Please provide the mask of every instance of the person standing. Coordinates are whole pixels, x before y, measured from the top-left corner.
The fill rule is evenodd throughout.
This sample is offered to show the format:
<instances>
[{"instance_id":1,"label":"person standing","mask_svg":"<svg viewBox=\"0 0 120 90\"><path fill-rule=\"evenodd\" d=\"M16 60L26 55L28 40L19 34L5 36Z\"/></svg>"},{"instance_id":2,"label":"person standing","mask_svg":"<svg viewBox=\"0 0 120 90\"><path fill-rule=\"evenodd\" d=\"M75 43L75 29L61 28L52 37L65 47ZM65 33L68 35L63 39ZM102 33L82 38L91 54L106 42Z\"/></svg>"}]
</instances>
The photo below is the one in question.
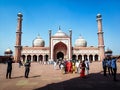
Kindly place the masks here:
<instances>
[{"instance_id":1,"label":"person standing","mask_svg":"<svg viewBox=\"0 0 120 90\"><path fill-rule=\"evenodd\" d=\"M71 68L72 73L75 73L75 68L76 70L75 63L76 62L72 62L72 70Z\"/></svg>"},{"instance_id":2,"label":"person standing","mask_svg":"<svg viewBox=\"0 0 120 90\"><path fill-rule=\"evenodd\" d=\"M108 57L107 62L107 66L109 75L113 75L113 71L111 65L112 60L111 57Z\"/></svg>"},{"instance_id":3,"label":"person standing","mask_svg":"<svg viewBox=\"0 0 120 90\"><path fill-rule=\"evenodd\" d=\"M13 62L11 56L7 61L7 70L6 75L6 79L9 79L7 78L11 79L12 68L12 64Z\"/></svg>"},{"instance_id":4,"label":"person standing","mask_svg":"<svg viewBox=\"0 0 120 90\"><path fill-rule=\"evenodd\" d=\"M66 64L67 68L67 73L70 73L72 68L72 63L69 59L69 61L67 61L67 66Z\"/></svg>"},{"instance_id":5,"label":"person standing","mask_svg":"<svg viewBox=\"0 0 120 90\"><path fill-rule=\"evenodd\" d=\"M107 62L105 57L102 62L103 72L104 72L104 76L106 76L107 66Z\"/></svg>"},{"instance_id":6,"label":"person standing","mask_svg":"<svg viewBox=\"0 0 120 90\"><path fill-rule=\"evenodd\" d=\"M57 70L57 62L55 60L53 64L55 70L56 68Z\"/></svg>"},{"instance_id":7,"label":"person standing","mask_svg":"<svg viewBox=\"0 0 120 90\"><path fill-rule=\"evenodd\" d=\"M90 74L89 73L89 62L87 58L85 61L85 67L86 75Z\"/></svg>"},{"instance_id":8,"label":"person standing","mask_svg":"<svg viewBox=\"0 0 120 90\"><path fill-rule=\"evenodd\" d=\"M75 64L77 74L78 72L79 74L80 69L79 68L79 61L77 60Z\"/></svg>"},{"instance_id":9,"label":"person standing","mask_svg":"<svg viewBox=\"0 0 120 90\"><path fill-rule=\"evenodd\" d=\"M80 77L84 78L85 76L85 62L84 59L80 65L81 72L80 73Z\"/></svg>"},{"instance_id":10,"label":"person standing","mask_svg":"<svg viewBox=\"0 0 120 90\"><path fill-rule=\"evenodd\" d=\"M113 57L111 62L111 66L113 70L113 80L116 81L117 81L116 77L117 71L117 66L116 62L118 58L120 58L120 57L115 58L116 57Z\"/></svg>"},{"instance_id":11,"label":"person standing","mask_svg":"<svg viewBox=\"0 0 120 90\"><path fill-rule=\"evenodd\" d=\"M63 60L60 65L61 70L63 74L67 73L65 71L65 62Z\"/></svg>"},{"instance_id":12,"label":"person standing","mask_svg":"<svg viewBox=\"0 0 120 90\"><path fill-rule=\"evenodd\" d=\"M30 67L31 65L30 60L27 60L25 64L25 78L29 78L28 77L30 71Z\"/></svg>"}]
</instances>

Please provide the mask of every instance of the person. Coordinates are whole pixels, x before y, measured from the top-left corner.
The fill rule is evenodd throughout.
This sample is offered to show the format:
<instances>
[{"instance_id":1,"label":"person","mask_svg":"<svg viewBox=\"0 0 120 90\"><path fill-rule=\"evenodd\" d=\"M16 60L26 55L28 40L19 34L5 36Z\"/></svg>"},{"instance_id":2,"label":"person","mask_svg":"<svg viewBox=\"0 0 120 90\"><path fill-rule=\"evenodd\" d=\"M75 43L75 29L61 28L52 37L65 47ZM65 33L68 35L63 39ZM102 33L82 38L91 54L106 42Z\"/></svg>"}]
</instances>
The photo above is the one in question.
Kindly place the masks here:
<instances>
[{"instance_id":1,"label":"person","mask_svg":"<svg viewBox=\"0 0 120 90\"><path fill-rule=\"evenodd\" d=\"M108 57L107 60L107 66L109 75L113 75L113 71L111 65L111 60L112 62L111 57Z\"/></svg>"},{"instance_id":2,"label":"person","mask_svg":"<svg viewBox=\"0 0 120 90\"><path fill-rule=\"evenodd\" d=\"M77 60L75 64L77 74L78 72L79 74L79 61Z\"/></svg>"},{"instance_id":3,"label":"person","mask_svg":"<svg viewBox=\"0 0 120 90\"><path fill-rule=\"evenodd\" d=\"M25 63L25 78L28 78L29 73L31 64L30 61L31 60L27 60Z\"/></svg>"},{"instance_id":4,"label":"person","mask_svg":"<svg viewBox=\"0 0 120 90\"><path fill-rule=\"evenodd\" d=\"M7 70L6 75L6 79L9 79L7 78L11 79L12 68L12 64L13 62L11 56L7 61Z\"/></svg>"},{"instance_id":5,"label":"person","mask_svg":"<svg viewBox=\"0 0 120 90\"><path fill-rule=\"evenodd\" d=\"M75 62L72 62L72 69L71 67L72 71L71 69L72 73L75 73L76 66L75 68Z\"/></svg>"},{"instance_id":6,"label":"person","mask_svg":"<svg viewBox=\"0 0 120 90\"><path fill-rule=\"evenodd\" d=\"M111 62L111 66L113 70L113 80L116 81L117 81L116 77L117 71L117 66L116 62L118 59L119 58L120 58L120 56L118 57L116 58L117 57L113 57Z\"/></svg>"},{"instance_id":7,"label":"person","mask_svg":"<svg viewBox=\"0 0 120 90\"><path fill-rule=\"evenodd\" d=\"M81 72L80 73L80 77L84 78L85 76L85 60L83 60L80 65Z\"/></svg>"},{"instance_id":8,"label":"person","mask_svg":"<svg viewBox=\"0 0 120 90\"><path fill-rule=\"evenodd\" d=\"M69 61L67 61L66 65L67 69L67 73L70 73L72 68L72 63L69 59Z\"/></svg>"},{"instance_id":9,"label":"person","mask_svg":"<svg viewBox=\"0 0 120 90\"><path fill-rule=\"evenodd\" d=\"M65 62L63 60L60 65L61 70L63 74L67 73L65 71Z\"/></svg>"},{"instance_id":10,"label":"person","mask_svg":"<svg viewBox=\"0 0 120 90\"><path fill-rule=\"evenodd\" d=\"M85 64L86 68L85 66L86 75L90 74L89 73L89 63L88 59L85 60Z\"/></svg>"},{"instance_id":11,"label":"person","mask_svg":"<svg viewBox=\"0 0 120 90\"><path fill-rule=\"evenodd\" d=\"M102 62L103 72L104 72L104 76L106 76L107 64L106 58L104 58Z\"/></svg>"},{"instance_id":12,"label":"person","mask_svg":"<svg viewBox=\"0 0 120 90\"><path fill-rule=\"evenodd\" d=\"M55 70L56 68L57 70L56 66L57 68L57 62L55 60L53 65Z\"/></svg>"}]
</instances>

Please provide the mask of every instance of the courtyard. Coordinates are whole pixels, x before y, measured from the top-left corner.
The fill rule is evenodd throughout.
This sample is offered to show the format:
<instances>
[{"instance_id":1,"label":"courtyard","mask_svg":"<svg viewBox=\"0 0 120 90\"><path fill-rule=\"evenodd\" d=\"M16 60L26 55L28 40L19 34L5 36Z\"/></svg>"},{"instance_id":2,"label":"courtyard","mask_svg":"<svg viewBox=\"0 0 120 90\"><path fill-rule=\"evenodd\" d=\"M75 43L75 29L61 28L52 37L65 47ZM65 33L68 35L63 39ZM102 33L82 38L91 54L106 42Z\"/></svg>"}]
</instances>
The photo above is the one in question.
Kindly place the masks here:
<instances>
[{"instance_id":1,"label":"courtyard","mask_svg":"<svg viewBox=\"0 0 120 90\"><path fill-rule=\"evenodd\" d=\"M113 77L109 75L105 76L103 76L102 63L100 62L94 62L90 63L90 74L85 78L81 78L80 79L79 74L75 73L63 74L62 73L60 69L54 69L52 64L48 65L37 63L36 62L34 63L35 62L31 63L31 67L30 71L29 78L24 78L24 67L23 65L20 69L18 63L13 63L12 78L13 79L6 79L5 74L6 76L6 70L7 64L0 64L0 90L78 90L82 89L86 90L87 89L103 90L107 89L111 90L115 89L114 90L120 89L120 63L117 63L117 77L118 81L113 81Z\"/></svg>"}]
</instances>

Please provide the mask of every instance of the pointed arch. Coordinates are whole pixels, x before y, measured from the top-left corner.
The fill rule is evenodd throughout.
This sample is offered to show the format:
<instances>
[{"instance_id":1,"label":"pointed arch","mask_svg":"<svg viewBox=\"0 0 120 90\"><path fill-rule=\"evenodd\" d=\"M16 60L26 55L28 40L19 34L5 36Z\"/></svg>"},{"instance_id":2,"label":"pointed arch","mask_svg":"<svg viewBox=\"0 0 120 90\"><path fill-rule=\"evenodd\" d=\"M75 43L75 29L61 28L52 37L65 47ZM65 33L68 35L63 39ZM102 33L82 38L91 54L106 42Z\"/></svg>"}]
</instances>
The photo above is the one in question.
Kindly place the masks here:
<instances>
[{"instance_id":1,"label":"pointed arch","mask_svg":"<svg viewBox=\"0 0 120 90\"><path fill-rule=\"evenodd\" d=\"M82 55L78 55L78 60L82 60Z\"/></svg>"},{"instance_id":2,"label":"pointed arch","mask_svg":"<svg viewBox=\"0 0 120 90\"><path fill-rule=\"evenodd\" d=\"M93 55L89 55L89 61L92 62L93 60Z\"/></svg>"},{"instance_id":3,"label":"pointed arch","mask_svg":"<svg viewBox=\"0 0 120 90\"><path fill-rule=\"evenodd\" d=\"M67 48L66 44L65 44L62 42L57 42L59 43L55 44L53 51L54 51L53 54L54 59L57 60L57 56L59 53L59 56L61 51L61 55L61 56L63 56L58 58L63 58L64 59L68 57L66 57L67 55Z\"/></svg>"},{"instance_id":4,"label":"pointed arch","mask_svg":"<svg viewBox=\"0 0 120 90\"><path fill-rule=\"evenodd\" d=\"M36 62L37 62L37 55L33 55L33 61Z\"/></svg>"},{"instance_id":5,"label":"pointed arch","mask_svg":"<svg viewBox=\"0 0 120 90\"><path fill-rule=\"evenodd\" d=\"M75 54L72 56L72 60L76 60L77 56Z\"/></svg>"},{"instance_id":6,"label":"pointed arch","mask_svg":"<svg viewBox=\"0 0 120 90\"><path fill-rule=\"evenodd\" d=\"M93 57L95 57L95 61L98 61L98 57L99 57L97 54Z\"/></svg>"}]
</instances>

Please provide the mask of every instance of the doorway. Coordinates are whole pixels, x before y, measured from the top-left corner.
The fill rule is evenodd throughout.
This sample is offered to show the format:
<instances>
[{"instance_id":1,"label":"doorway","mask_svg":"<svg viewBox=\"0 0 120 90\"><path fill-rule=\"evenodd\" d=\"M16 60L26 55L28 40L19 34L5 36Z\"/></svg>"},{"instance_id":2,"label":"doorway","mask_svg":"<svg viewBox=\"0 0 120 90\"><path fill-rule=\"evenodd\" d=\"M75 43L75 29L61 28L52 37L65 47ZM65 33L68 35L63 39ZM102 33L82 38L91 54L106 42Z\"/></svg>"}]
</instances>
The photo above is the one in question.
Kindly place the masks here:
<instances>
[{"instance_id":1,"label":"doorway","mask_svg":"<svg viewBox=\"0 0 120 90\"><path fill-rule=\"evenodd\" d=\"M62 52L58 52L57 55L57 59L62 59L63 61L64 57L64 54Z\"/></svg>"}]
</instances>

